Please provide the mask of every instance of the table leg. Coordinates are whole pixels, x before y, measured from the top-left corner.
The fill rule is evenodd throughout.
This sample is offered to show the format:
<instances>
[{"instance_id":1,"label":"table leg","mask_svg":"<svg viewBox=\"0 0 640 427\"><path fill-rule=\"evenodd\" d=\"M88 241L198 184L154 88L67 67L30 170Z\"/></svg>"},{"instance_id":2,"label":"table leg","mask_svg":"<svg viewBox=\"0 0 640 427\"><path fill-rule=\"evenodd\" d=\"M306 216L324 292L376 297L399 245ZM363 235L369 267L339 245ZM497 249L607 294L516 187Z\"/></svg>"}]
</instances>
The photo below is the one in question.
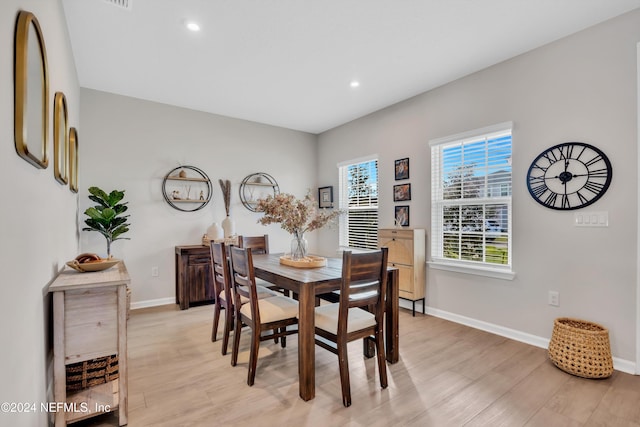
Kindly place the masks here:
<instances>
[{"instance_id":1,"label":"table leg","mask_svg":"<svg viewBox=\"0 0 640 427\"><path fill-rule=\"evenodd\" d=\"M385 338L386 358L389 363L396 363L399 359L399 273L398 269L388 270L388 277L386 301L385 314Z\"/></svg>"},{"instance_id":2,"label":"table leg","mask_svg":"<svg viewBox=\"0 0 640 427\"><path fill-rule=\"evenodd\" d=\"M298 361L299 363L299 389L300 397L307 402L315 397L315 314L314 310L315 302L315 293L312 286L308 284L301 284L299 295L299 320L298 329L299 351Z\"/></svg>"}]
</instances>

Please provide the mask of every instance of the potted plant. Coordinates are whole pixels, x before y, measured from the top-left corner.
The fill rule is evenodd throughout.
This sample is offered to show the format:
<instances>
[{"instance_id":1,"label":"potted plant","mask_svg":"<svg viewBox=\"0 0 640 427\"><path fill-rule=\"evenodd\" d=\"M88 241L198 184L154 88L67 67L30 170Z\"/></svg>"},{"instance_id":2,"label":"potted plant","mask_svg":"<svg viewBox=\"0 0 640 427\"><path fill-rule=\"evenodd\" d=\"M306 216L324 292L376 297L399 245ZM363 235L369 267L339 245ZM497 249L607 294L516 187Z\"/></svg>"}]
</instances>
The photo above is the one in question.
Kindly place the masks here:
<instances>
[{"instance_id":1,"label":"potted plant","mask_svg":"<svg viewBox=\"0 0 640 427\"><path fill-rule=\"evenodd\" d=\"M96 231L102 234L107 241L107 257L111 259L111 243L117 240L126 239L130 239L120 236L130 230L127 221L128 215L122 215L128 210L127 206L128 202L121 203L124 197L124 191L113 190L108 194L97 187L90 187L88 190L90 194L89 199L97 203L96 206L88 208L84 212L89 218L85 219L85 223L88 227L83 228L83 231Z\"/></svg>"}]
</instances>

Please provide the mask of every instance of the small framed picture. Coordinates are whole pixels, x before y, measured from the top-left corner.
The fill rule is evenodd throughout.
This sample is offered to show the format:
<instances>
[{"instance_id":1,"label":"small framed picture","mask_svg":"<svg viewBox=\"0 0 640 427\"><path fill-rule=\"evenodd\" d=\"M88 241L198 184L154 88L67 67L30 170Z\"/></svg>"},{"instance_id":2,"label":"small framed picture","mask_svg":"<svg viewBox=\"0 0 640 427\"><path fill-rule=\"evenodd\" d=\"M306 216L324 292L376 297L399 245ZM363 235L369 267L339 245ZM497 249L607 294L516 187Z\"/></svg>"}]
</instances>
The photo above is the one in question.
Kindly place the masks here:
<instances>
[{"instance_id":1,"label":"small framed picture","mask_svg":"<svg viewBox=\"0 0 640 427\"><path fill-rule=\"evenodd\" d=\"M411 184L402 184L398 185L394 185L393 190L394 202L401 201L407 201L411 200Z\"/></svg>"},{"instance_id":2,"label":"small framed picture","mask_svg":"<svg viewBox=\"0 0 640 427\"><path fill-rule=\"evenodd\" d=\"M400 180L409 179L409 158L405 158L401 159L395 160L395 180Z\"/></svg>"},{"instance_id":3,"label":"small framed picture","mask_svg":"<svg viewBox=\"0 0 640 427\"><path fill-rule=\"evenodd\" d=\"M410 207L407 204L402 206L395 206L395 226L409 226L410 221L409 216Z\"/></svg>"},{"instance_id":4,"label":"small framed picture","mask_svg":"<svg viewBox=\"0 0 640 427\"><path fill-rule=\"evenodd\" d=\"M319 208L333 208L333 186L327 186L325 187L320 187L318 190L318 198Z\"/></svg>"}]
</instances>

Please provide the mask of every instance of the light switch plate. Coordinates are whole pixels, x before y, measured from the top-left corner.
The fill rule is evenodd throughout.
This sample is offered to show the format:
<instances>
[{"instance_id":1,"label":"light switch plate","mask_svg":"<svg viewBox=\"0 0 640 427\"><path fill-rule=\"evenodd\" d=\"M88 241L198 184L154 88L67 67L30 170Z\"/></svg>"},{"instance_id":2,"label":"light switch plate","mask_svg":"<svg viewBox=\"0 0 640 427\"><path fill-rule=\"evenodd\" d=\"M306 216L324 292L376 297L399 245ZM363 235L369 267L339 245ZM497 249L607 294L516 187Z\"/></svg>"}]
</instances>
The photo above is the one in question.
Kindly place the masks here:
<instances>
[{"instance_id":1,"label":"light switch plate","mask_svg":"<svg viewBox=\"0 0 640 427\"><path fill-rule=\"evenodd\" d=\"M576 212L574 215L574 226L581 227L609 227L608 215L608 211L599 211L597 212Z\"/></svg>"}]
</instances>

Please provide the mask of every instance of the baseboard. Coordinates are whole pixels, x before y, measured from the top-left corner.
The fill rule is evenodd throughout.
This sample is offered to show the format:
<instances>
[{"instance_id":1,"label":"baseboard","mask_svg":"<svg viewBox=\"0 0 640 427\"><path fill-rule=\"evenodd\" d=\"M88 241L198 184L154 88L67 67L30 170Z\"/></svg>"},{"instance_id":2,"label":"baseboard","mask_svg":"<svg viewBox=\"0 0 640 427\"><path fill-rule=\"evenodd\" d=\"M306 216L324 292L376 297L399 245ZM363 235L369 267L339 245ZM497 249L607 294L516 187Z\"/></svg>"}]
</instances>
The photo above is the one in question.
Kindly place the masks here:
<instances>
[{"instance_id":1,"label":"baseboard","mask_svg":"<svg viewBox=\"0 0 640 427\"><path fill-rule=\"evenodd\" d=\"M537 336L513 329L467 317L445 311L427 306L426 313L430 315L491 333L541 348L548 349L550 339ZM615 357L612 358L614 369L623 372L636 375L635 362ZM411 306L405 306L408 304L400 304L405 308L411 309Z\"/></svg>"},{"instance_id":2,"label":"baseboard","mask_svg":"<svg viewBox=\"0 0 640 427\"><path fill-rule=\"evenodd\" d=\"M151 307L159 306L164 305L175 304L175 297L168 297L164 298L143 301L135 302L131 302L131 308L132 310Z\"/></svg>"}]
</instances>

